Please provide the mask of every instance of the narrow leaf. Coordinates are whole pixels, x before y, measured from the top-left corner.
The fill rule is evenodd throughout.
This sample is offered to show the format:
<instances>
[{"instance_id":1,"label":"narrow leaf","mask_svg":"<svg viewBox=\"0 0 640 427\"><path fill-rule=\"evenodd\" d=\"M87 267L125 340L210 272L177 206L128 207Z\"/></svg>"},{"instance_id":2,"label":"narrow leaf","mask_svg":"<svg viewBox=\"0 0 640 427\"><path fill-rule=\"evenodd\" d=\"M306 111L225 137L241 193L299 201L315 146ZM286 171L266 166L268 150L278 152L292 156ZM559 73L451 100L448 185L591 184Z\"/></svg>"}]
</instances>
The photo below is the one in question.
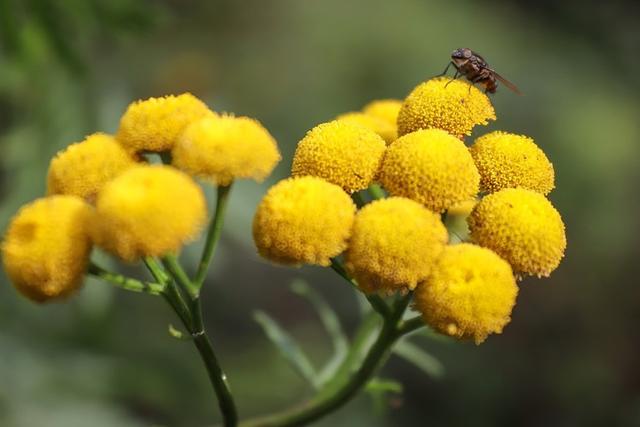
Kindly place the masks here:
<instances>
[{"instance_id":1,"label":"narrow leaf","mask_svg":"<svg viewBox=\"0 0 640 427\"><path fill-rule=\"evenodd\" d=\"M393 351L396 355L400 356L420 369L428 375L435 378L441 378L444 373L444 368L440 361L439 361L434 357L426 352L418 346L408 341L404 340L399 342L394 348Z\"/></svg>"},{"instance_id":2,"label":"narrow leaf","mask_svg":"<svg viewBox=\"0 0 640 427\"><path fill-rule=\"evenodd\" d=\"M171 323L168 326L168 331L170 335L174 338L181 340L192 340L191 336L174 327Z\"/></svg>"}]
</instances>

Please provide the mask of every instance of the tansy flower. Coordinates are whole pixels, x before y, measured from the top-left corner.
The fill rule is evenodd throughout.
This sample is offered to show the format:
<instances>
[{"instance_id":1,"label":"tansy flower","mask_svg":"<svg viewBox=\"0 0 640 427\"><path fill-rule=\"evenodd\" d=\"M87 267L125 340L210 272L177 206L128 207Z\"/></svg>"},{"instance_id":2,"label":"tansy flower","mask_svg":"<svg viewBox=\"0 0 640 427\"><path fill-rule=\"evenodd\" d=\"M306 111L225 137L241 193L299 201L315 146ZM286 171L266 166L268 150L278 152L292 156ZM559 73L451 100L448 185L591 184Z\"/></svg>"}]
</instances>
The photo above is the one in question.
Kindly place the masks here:
<instances>
[{"instance_id":1,"label":"tansy flower","mask_svg":"<svg viewBox=\"0 0 640 427\"><path fill-rule=\"evenodd\" d=\"M504 189L485 197L474 209L468 219L472 240L478 244L491 249L511 264L515 272L519 273L540 276L548 276L559 264L563 256L566 245L565 228L560 215L550 202L542 195L533 191L522 189Z\"/></svg>"},{"instance_id":2,"label":"tansy flower","mask_svg":"<svg viewBox=\"0 0 640 427\"><path fill-rule=\"evenodd\" d=\"M208 115L216 115L204 103L189 93L176 96L171 95L159 98L150 98L146 100L131 103L122 117L116 136L117 140L129 151L138 152L146 151L159 152L170 150L186 126L192 122Z\"/></svg>"},{"instance_id":3,"label":"tansy flower","mask_svg":"<svg viewBox=\"0 0 640 427\"><path fill-rule=\"evenodd\" d=\"M92 245L88 232L93 222L94 212L92 207L76 196L59 195L39 199L23 207L11 221L2 244L2 256L5 270L18 291L33 301L42 302L64 297L76 291L81 285L83 276L86 270Z\"/></svg>"},{"instance_id":4,"label":"tansy flower","mask_svg":"<svg viewBox=\"0 0 640 427\"><path fill-rule=\"evenodd\" d=\"M529 137L498 131L478 137L470 150L481 176L481 188L486 191L493 192L506 188L514 188L519 187L532 190L547 195L554 187L554 172L553 167L541 149Z\"/></svg>"},{"instance_id":5,"label":"tansy flower","mask_svg":"<svg viewBox=\"0 0 640 427\"><path fill-rule=\"evenodd\" d=\"M388 145L397 138L397 130L396 125L378 117L360 112L348 112L337 117L336 120L341 120L350 123L363 126L373 131L383 138Z\"/></svg>"},{"instance_id":6,"label":"tansy flower","mask_svg":"<svg viewBox=\"0 0 640 427\"><path fill-rule=\"evenodd\" d=\"M67 194L79 196L89 201L93 201L103 185L125 170L132 167L136 164L134 160L115 140L112 136L101 133L94 133L81 142L72 144L58 154L51 160L48 173L48 194Z\"/></svg>"},{"instance_id":7,"label":"tansy flower","mask_svg":"<svg viewBox=\"0 0 640 427\"><path fill-rule=\"evenodd\" d=\"M205 199L201 188L187 175L173 167L157 165L132 168L108 183L98 195L96 206L98 223L94 238L97 244L124 260L132 261L144 256L159 256L179 250L184 243L194 239L201 229L206 217Z\"/></svg>"},{"instance_id":8,"label":"tansy flower","mask_svg":"<svg viewBox=\"0 0 640 427\"><path fill-rule=\"evenodd\" d=\"M365 206L357 213L352 234L346 254L346 267L356 280L361 289L367 293L376 292L386 293L398 290L412 289L429 275L435 262L447 241L447 232L438 215L430 211L418 203L408 199L397 197L393 197L375 201Z\"/></svg>"},{"instance_id":9,"label":"tansy flower","mask_svg":"<svg viewBox=\"0 0 640 427\"><path fill-rule=\"evenodd\" d=\"M348 193L352 193L367 188L373 179L377 171L386 146L384 140L374 132L365 127L338 120L315 126L299 143L294 156L292 168L292 176L299 176L309 175L322 178L341 187Z\"/></svg>"},{"instance_id":10,"label":"tansy flower","mask_svg":"<svg viewBox=\"0 0 640 427\"><path fill-rule=\"evenodd\" d=\"M417 201L436 212L441 212L455 204L475 197L479 187L479 175L472 158L464 144L458 139L439 129L418 130L401 137L388 147L379 171L378 180L391 195L406 197Z\"/></svg>"},{"instance_id":11,"label":"tansy flower","mask_svg":"<svg viewBox=\"0 0 640 427\"><path fill-rule=\"evenodd\" d=\"M479 201L474 197L474 198L463 201L455 204L448 208L447 213L448 215L452 215L464 217L468 216L472 210Z\"/></svg>"},{"instance_id":12,"label":"tansy flower","mask_svg":"<svg viewBox=\"0 0 640 427\"><path fill-rule=\"evenodd\" d=\"M429 80L418 85L405 100L398 116L398 135L402 136L420 129L435 128L444 130L457 137L462 137L470 134L473 127L477 125L487 125L489 120L496 120L495 112L489 98L476 87L466 82L444 77Z\"/></svg>"},{"instance_id":13,"label":"tansy flower","mask_svg":"<svg viewBox=\"0 0 640 427\"><path fill-rule=\"evenodd\" d=\"M419 284L414 295L415 307L421 312L426 323L439 332L462 339L472 339L478 344L484 341L489 334L502 332L505 325L509 323L518 290L511 268L508 263L490 250L470 244L459 244L446 247L427 280Z\"/></svg>"},{"instance_id":14,"label":"tansy flower","mask_svg":"<svg viewBox=\"0 0 640 427\"><path fill-rule=\"evenodd\" d=\"M271 187L258 206L253 223L253 235L256 246L261 256L279 264L312 264L328 266L331 258L340 254L346 247L350 235L356 208L350 197L339 187L319 178L307 176L303 177L286 179Z\"/></svg>"},{"instance_id":15,"label":"tansy flower","mask_svg":"<svg viewBox=\"0 0 640 427\"><path fill-rule=\"evenodd\" d=\"M374 100L363 107L362 111L366 114L383 120L391 124L395 127L397 126L397 120L398 114L402 105L402 101L394 99L384 99L380 100Z\"/></svg>"},{"instance_id":16,"label":"tansy flower","mask_svg":"<svg viewBox=\"0 0 640 427\"><path fill-rule=\"evenodd\" d=\"M266 129L257 121L247 117L222 116L224 117L206 117L190 124L177 141L172 152L172 161L174 165L190 174L209 180L220 185L229 185L235 178L250 178L260 182L270 174L277 163L281 159L276 142Z\"/></svg>"}]
</instances>

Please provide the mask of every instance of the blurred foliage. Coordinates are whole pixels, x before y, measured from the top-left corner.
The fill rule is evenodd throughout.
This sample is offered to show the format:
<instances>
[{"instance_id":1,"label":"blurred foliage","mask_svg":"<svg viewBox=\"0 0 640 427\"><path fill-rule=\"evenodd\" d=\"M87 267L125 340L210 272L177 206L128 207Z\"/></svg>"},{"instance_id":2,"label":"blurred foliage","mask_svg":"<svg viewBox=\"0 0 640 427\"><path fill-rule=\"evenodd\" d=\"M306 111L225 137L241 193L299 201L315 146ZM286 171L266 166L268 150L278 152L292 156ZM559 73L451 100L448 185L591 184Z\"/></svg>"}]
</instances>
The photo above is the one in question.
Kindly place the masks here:
<instances>
[{"instance_id":1,"label":"blurred foliage","mask_svg":"<svg viewBox=\"0 0 640 427\"><path fill-rule=\"evenodd\" d=\"M640 25L636 2L508 2L497 0L446 2L441 0L270 1L0 0L0 221L3 227L20 205L44 193L47 162L57 150L95 130L113 132L127 103L134 99L189 90L207 101L214 109L258 117L278 139L285 159L266 184L240 183L234 188L225 235L204 295L207 323L236 393L241 413L246 416L283 408L312 393L312 389L290 369L251 318L255 308L269 312L302 343L314 367L329 356L332 349L313 309L287 290L292 278L303 277L331 304L351 333L360 311L352 291L331 271L313 268L295 270L272 267L256 257L251 240L251 219L257 202L270 184L287 174L295 144L311 126L360 107L373 98L402 97L418 82L442 71L452 49L466 45L483 54L496 69L518 85L526 95L519 98L501 89L494 98L499 121L478 132L499 129L532 135L556 165L557 189L550 195L567 223L569 246L565 261L549 280L525 280L511 325L481 346L417 337L412 343L433 353L445 366L444 378L437 381L395 356L368 390L379 391L373 401L389 403L387 412L371 411L371 400L362 397L317 425L336 426L465 425L486 426L640 425L640 342L637 338L640 263L638 194L640 146L637 45ZM166 325L175 322L159 298L128 294L89 280L80 296L66 303L38 307L20 298L3 276L0 299L0 425L11 427L109 425L207 425L218 416L206 375L189 343L170 338ZM123 266L129 274L144 274L137 266ZM184 254L189 261L199 245Z\"/></svg>"}]
</instances>

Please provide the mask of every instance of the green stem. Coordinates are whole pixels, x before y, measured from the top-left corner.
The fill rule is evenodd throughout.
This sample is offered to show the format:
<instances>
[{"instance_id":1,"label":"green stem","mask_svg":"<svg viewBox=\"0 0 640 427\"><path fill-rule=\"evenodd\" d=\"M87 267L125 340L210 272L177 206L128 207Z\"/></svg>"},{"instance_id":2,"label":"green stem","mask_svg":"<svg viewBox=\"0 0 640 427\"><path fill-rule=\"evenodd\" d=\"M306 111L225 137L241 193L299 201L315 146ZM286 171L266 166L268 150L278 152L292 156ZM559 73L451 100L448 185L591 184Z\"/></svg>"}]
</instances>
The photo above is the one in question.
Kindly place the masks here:
<instances>
[{"instance_id":1,"label":"green stem","mask_svg":"<svg viewBox=\"0 0 640 427\"><path fill-rule=\"evenodd\" d=\"M91 261L88 268L88 273L93 276L126 290L136 292L147 293L153 295L161 295L165 288L162 284L150 282L145 282L124 276L107 270Z\"/></svg>"},{"instance_id":2,"label":"green stem","mask_svg":"<svg viewBox=\"0 0 640 427\"><path fill-rule=\"evenodd\" d=\"M161 260L163 267L169 272L180 288L192 298L197 298L199 291L195 285L191 281L177 259L175 255L165 255Z\"/></svg>"},{"instance_id":3,"label":"green stem","mask_svg":"<svg viewBox=\"0 0 640 427\"><path fill-rule=\"evenodd\" d=\"M389 310L387 305L383 299L379 295L371 294L366 294L365 296L375 311L379 313L384 317L388 314ZM357 289L359 289L357 284L355 280L350 277L344 266L340 261L335 258L331 258L331 268L336 272L348 282Z\"/></svg>"},{"instance_id":4,"label":"green stem","mask_svg":"<svg viewBox=\"0 0 640 427\"><path fill-rule=\"evenodd\" d=\"M358 208L362 208L366 203L360 192L356 192L351 195L351 197L354 202Z\"/></svg>"},{"instance_id":5,"label":"green stem","mask_svg":"<svg viewBox=\"0 0 640 427\"><path fill-rule=\"evenodd\" d=\"M402 335L405 335L414 331L421 328L426 326L421 315L414 317L403 322L401 324L399 327L399 330Z\"/></svg>"},{"instance_id":6,"label":"green stem","mask_svg":"<svg viewBox=\"0 0 640 427\"><path fill-rule=\"evenodd\" d=\"M210 263L214 255L222 231L225 214L228 203L229 196L232 184L225 186L218 186L215 213L210 223L204 248L197 272L194 282L196 288L200 289L206 278L209 268Z\"/></svg>"},{"instance_id":7,"label":"green stem","mask_svg":"<svg viewBox=\"0 0 640 427\"><path fill-rule=\"evenodd\" d=\"M368 191L371 196L374 200L386 198L386 195L383 189L377 184L373 184L369 186Z\"/></svg>"}]
</instances>

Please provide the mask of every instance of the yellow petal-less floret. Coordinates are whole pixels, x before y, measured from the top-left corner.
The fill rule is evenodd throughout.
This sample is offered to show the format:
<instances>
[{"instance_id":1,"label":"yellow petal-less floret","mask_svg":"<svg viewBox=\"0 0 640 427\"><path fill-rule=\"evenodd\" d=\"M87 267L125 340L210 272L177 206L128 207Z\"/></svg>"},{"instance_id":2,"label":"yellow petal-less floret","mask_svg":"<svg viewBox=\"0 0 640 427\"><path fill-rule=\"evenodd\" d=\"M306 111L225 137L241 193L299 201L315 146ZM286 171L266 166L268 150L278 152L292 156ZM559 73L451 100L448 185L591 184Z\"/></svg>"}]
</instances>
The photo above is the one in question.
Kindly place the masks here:
<instances>
[{"instance_id":1,"label":"yellow petal-less floret","mask_svg":"<svg viewBox=\"0 0 640 427\"><path fill-rule=\"evenodd\" d=\"M398 116L398 135L401 136L422 129L434 128L444 130L459 138L470 134L474 126L488 124L488 120L496 120L495 111L488 97L477 88L469 83L461 80L453 80L446 77L430 79L418 85L405 100Z\"/></svg>"},{"instance_id":2,"label":"yellow petal-less floret","mask_svg":"<svg viewBox=\"0 0 640 427\"><path fill-rule=\"evenodd\" d=\"M257 121L247 117L222 116L224 117L207 117L190 124L185 130L174 146L172 153L172 164L192 175L211 181L219 185L229 185L234 179L243 178L249 178L260 182L268 176L281 158L276 142L267 130Z\"/></svg>"},{"instance_id":3,"label":"yellow petal-less floret","mask_svg":"<svg viewBox=\"0 0 640 427\"><path fill-rule=\"evenodd\" d=\"M439 129L429 129L414 132L401 137L388 147L379 170L378 180L391 195L406 197L419 202L435 212L441 212L458 203L475 197L479 188L479 174L467 147L458 139Z\"/></svg>"},{"instance_id":4,"label":"yellow petal-less floret","mask_svg":"<svg viewBox=\"0 0 640 427\"><path fill-rule=\"evenodd\" d=\"M256 246L261 256L276 263L287 265L311 264L327 266L331 263L330 258L337 256L346 248L353 224L356 208L352 200L342 189L319 178L307 176L286 179L271 187L257 208L253 223L253 235Z\"/></svg>"},{"instance_id":5,"label":"yellow petal-less floret","mask_svg":"<svg viewBox=\"0 0 640 427\"><path fill-rule=\"evenodd\" d=\"M547 195L554 187L554 168L542 150L529 137L498 131L478 137L470 148L471 153L481 176L481 188L488 192L495 192L505 188L515 188L519 187L532 190Z\"/></svg>"},{"instance_id":6,"label":"yellow petal-less floret","mask_svg":"<svg viewBox=\"0 0 640 427\"><path fill-rule=\"evenodd\" d=\"M397 127L397 117L403 102L401 100L393 99L382 99L372 101L363 107L362 111L366 114L383 120Z\"/></svg>"},{"instance_id":7,"label":"yellow petal-less floret","mask_svg":"<svg viewBox=\"0 0 640 427\"><path fill-rule=\"evenodd\" d=\"M539 277L548 276L560 263L566 247L565 227L559 213L544 196L534 191L522 189L505 189L487 196L476 206L467 220L473 242L491 249L511 264L515 274L535 275Z\"/></svg>"},{"instance_id":8,"label":"yellow petal-less floret","mask_svg":"<svg viewBox=\"0 0 640 427\"><path fill-rule=\"evenodd\" d=\"M35 302L44 302L65 297L77 291L81 285L83 276L86 270L92 246L90 238L90 231L94 218L94 209L79 197L66 195L57 195L35 200L21 208L11 221L2 244L2 252L4 267L11 281L19 292Z\"/></svg>"},{"instance_id":9,"label":"yellow petal-less floret","mask_svg":"<svg viewBox=\"0 0 640 427\"><path fill-rule=\"evenodd\" d=\"M348 112L337 117L336 120L340 120L365 127L373 131L385 140L387 144L392 143L397 137L397 129L396 125L378 117L360 112Z\"/></svg>"},{"instance_id":10,"label":"yellow petal-less floret","mask_svg":"<svg viewBox=\"0 0 640 427\"><path fill-rule=\"evenodd\" d=\"M473 339L478 345L493 333L501 333L503 329L510 321L510 316L516 300L518 289L512 270L509 264L489 249L470 244L460 244L446 247L427 280L419 284L414 295L415 307L421 312L425 322L439 332L461 339Z\"/></svg>"},{"instance_id":11,"label":"yellow petal-less floret","mask_svg":"<svg viewBox=\"0 0 640 427\"><path fill-rule=\"evenodd\" d=\"M317 126L308 132L306 136L299 142L293 159L292 176L303 176L308 175L322 178L341 187L349 194L367 188L372 181L377 171L386 147L384 140L374 132L365 127L344 122L340 120L335 120Z\"/></svg>"},{"instance_id":12,"label":"yellow petal-less floret","mask_svg":"<svg viewBox=\"0 0 640 427\"><path fill-rule=\"evenodd\" d=\"M81 142L72 144L55 156L50 163L47 180L48 194L66 194L79 196L89 201L94 201L97 194L106 183L124 171L136 165L134 158L121 146L117 143L112 136L101 133L94 133Z\"/></svg>"},{"instance_id":13,"label":"yellow petal-less floret","mask_svg":"<svg viewBox=\"0 0 640 427\"><path fill-rule=\"evenodd\" d=\"M130 152L160 152L170 150L184 129L192 122L209 115L216 115L204 103L191 94L186 93L176 96L172 95L133 102L128 107L121 119L119 128L116 135L117 141Z\"/></svg>"},{"instance_id":14,"label":"yellow petal-less floret","mask_svg":"<svg viewBox=\"0 0 640 427\"><path fill-rule=\"evenodd\" d=\"M377 292L386 293L408 289L412 289L429 275L436 260L444 248L447 241L447 232L438 215L416 202L405 198L392 197L375 201L365 206L357 213L352 234L346 254L346 267L356 280L360 288L367 293Z\"/></svg>"},{"instance_id":15,"label":"yellow petal-less floret","mask_svg":"<svg viewBox=\"0 0 640 427\"><path fill-rule=\"evenodd\" d=\"M202 227L206 218L206 207L204 195L200 187L186 174L170 166L154 165L133 167L107 184L99 194L96 202L97 222L94 237L96 244L124 260L132 261L145 256L160 256L177 251L187 242L196 238Z\"/></svg>"}]
</instances>

